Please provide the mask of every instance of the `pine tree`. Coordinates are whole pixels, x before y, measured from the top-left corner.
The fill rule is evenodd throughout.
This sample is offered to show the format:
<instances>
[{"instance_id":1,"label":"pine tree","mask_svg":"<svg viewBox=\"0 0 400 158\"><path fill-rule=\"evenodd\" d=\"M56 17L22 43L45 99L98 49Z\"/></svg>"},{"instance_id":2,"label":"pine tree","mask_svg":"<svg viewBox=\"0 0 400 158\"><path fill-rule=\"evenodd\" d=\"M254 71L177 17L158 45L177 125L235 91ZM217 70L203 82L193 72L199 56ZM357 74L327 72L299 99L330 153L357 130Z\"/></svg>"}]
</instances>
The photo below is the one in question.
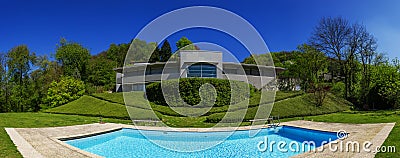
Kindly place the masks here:
<instances>
[{"instance_id":1,"label":"pine tree","mask_svg":"<svg viewBox=\"0 0 400 158\"><path fill-rule=\"evenodd\" d=\"M160 51L159 47L156 47L150 57L149 62L150 63L159 62L160 60Z\"/></svg>"},{"instance_id":2,"label":"pine tree","mask_svg":"<svg viewBox=\"0 0 400 158\"><path fill-rule=\"evenodd\" d=\"M172 54L171 47L168 41L166 39L162 46L160 52L160 60L161 62L165 62L168 61Z\"/></svg>"}]
</instances>

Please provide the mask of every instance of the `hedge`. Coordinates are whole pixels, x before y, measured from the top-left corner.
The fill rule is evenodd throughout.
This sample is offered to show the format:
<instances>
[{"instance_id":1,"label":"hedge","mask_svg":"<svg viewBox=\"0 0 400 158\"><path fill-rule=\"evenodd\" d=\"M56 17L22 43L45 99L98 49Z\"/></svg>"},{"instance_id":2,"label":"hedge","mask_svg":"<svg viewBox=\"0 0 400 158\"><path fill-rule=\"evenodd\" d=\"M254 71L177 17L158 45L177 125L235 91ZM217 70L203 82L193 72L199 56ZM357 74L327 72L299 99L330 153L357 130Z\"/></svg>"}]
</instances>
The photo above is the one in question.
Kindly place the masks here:
<instances>
[{"instance_id":1,"label":"hedge","mask_svg":"<svg viewBox=\"0 0 400 158\"><path fill-rule=\"evenodd\" d=\"M247 99L251 97L258 90L250 84L244 82L238 81L233 81L224 79L206 78L182 78L179 79L163 81L162 85L163 84L165 96L163 94L162 86L160 82L152 83L146 86L146 93L148 100L155 103L160 105L171 106L180 107L189 105L190 106L196 105L200 107L213 106L220 107L226 105L230 105L238 103ZM216 98L213 94L212 89L210 90L211 85L213 86L217 95ZM175 91L179 89L179 95ZM215 104L211 105L209 104L215 101ZM231 98L231 94L233 94L232 101ZM167 101L163 98L169 99ZM172 105L168 105L167 102L169 103ZM203 103L202 100L203 97Z\"/></svg>"}]
</instances>

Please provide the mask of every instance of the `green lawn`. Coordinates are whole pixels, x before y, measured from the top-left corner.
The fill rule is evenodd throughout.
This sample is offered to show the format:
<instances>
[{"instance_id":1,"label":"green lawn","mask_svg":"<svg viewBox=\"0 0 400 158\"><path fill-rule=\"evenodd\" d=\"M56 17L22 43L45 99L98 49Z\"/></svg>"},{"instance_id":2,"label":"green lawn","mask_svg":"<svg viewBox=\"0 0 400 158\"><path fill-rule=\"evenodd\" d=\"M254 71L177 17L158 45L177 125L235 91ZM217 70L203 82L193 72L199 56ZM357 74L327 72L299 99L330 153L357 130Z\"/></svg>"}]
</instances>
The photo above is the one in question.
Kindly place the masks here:
<instances>
[{"instance_id":1,"label":"green lawn","mask_svg":"<svg viewBox=\"0 0 400 158\"><path fill-rule=\"evenodd\" d=\"M12 142L4 130L5 127L24 128L51 127L95 123L99 121L99 118L95 117L91 117L70 115L39 113L0 113L0 157L21 157L21 156ZM289 118L282 119L281 122L302 119L323 122L352 123L377 123L400 122L400 111L385 111L369 112L347 111L343 112L323 115ZM214 124L204 123L205 117L193 118L186 118L166 116L161 116L166 120L168 125L177 127L190 124L193 127L209 127ZM399 124L396 124L389 136L383 145L390 146L395 146L398 148L400 145L400 128ZM394 153L378 153L376 157L400 157L400 152ZM123 120L104 118L105 122L125 123L127 124L132 122L129 120ZM241 125L250 125L246 122ZM225 125L229 127L229 124Z\"/></svg>"},{"instance_id":2,"label":"green lawn","mask_svg":"<svg viewBox=\"0 0 400 158\"><path fill-rule=\"evenodd\" d=\"M4 128L10 127L13 128L27 128L48 127L65 126L74 125L87 124L99 122L99 117L92 117L69 115L56 114L38 113L0 113L0 157L8 157L12 158L17 157L22 157L14 145L6 132ZM103 121L108 122L119 123L123 123L127 124L132 122L129 120L120 120L114 119L104 118Z\"/></svg>"}]
</instances>

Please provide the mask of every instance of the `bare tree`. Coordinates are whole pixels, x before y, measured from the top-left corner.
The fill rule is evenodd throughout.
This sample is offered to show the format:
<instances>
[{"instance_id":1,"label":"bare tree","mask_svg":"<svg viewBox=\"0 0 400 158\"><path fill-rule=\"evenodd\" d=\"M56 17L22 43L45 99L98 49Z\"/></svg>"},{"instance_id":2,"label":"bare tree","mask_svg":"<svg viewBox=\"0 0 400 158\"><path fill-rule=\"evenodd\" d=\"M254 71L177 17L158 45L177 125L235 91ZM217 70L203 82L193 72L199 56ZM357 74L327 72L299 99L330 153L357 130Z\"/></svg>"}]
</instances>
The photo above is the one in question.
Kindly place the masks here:
<instances>
[{"instance_id":1,"label":"bare tree","mask_svg":"<svg viewBox=\"0 0 400 158\"><path fill-rule=\"evenodd\" d=\"M340 17L335 18L322 18L321 20L315 29L309 42L315 47L336 60L339 65L340 77L344 77L345 91L344 97L348 98L351 96L355 96L355 84L358 83L357 76L360 71L362 77L361 81L361 92L360 90L361 98L361 102L366 105L367 103L367 95L370 89L371 77L371 65L382 60L381 55L376 53L377 43L375 37L366 30L365 26L357 23L350 25L348 21ZM360 69L359 63L361 63L361 67Z\"/></svg>"},{"instance_id":2,"label":"bare tree","mask_svg":"<svg viewBox=\"0 0 400 158\"><path fill-rule=\"evenodd\" d=\"M311 45L323 52L328 56L336 59L339 64L339 69L341 77L344 77L345 82L346 86L345 93L345 97L347 98L349 90L349 77L346 65L352 57L349 53L349 39L352 31L348 21L340 17L333 18L329 17L325 18L322 18L319 23L315 28L310 40Z\"/></svg>"},{"instance_id":3,"label":"bare tree","mask_svg":"<svg viewBox=\"0 0 400 158\"><path fill-rule=\"evenodd\" d=\"M322 18L319 23L314 30L314 31L310 40L311 45L319 49L327 54L328 56L333 57L339 60L340 61L344 60L346 52L346 48L348 44L348 38L350 34L351 29L348 21L340 17L335 18L331 18L330 17L326 18Z\"/></svg>"}]
</instances>

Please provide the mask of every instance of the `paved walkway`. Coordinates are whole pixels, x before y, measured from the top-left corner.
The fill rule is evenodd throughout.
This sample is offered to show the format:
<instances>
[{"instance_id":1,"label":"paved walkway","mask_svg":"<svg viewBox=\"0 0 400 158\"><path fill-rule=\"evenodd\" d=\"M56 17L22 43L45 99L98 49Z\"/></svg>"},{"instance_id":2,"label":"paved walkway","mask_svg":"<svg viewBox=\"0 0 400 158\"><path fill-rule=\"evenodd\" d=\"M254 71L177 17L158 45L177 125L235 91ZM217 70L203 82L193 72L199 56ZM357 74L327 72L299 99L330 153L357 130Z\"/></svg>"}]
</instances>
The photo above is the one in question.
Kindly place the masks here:
<instances>
[{"instance_id":1,"label":"paved walkway","mask_svg":"<svg viewBox=\"0 0 400 158\"><path fill-rule=\"evenodd\" d=\"M372 153L374 152L377 146L381 146L389 134L393 127L394 127L395 123L366 124L354 124L332 123L315 122L307 121L292 121L283 123L285 125L300 127L311 129L319 130L336 132L345 130L348 133L347 138L342 141L334 141L339 144L332 144L332 148L338 147L337 151L331 151L328 144L321 147L319 149L323 148L325 150L322 152L318 152L318 148L316 152L309 152L302 154L297 155L294 157L325 157L323 158L332 157L339 157L343 158L347 157L364 158L373 158L376 153ZM346 144L354 142L357 141L360 145L360 153L350 147L347 153L346 151ZM371 149L371 153L363 150L363 145L365 141L369 141L373 144L367 149ZM342 151L339 145L342 144L343 141Z\"/></svg>"},{"instance_id":2,"label":"paved walkway","mask_svg":"<svg viewBox=\"0 0 400 158\"><path fill-rule=\"evenodd\" d=\"M84 135L89 135L112 130L116 130L122 128L134 128L152 130L157 130L190 131L197 132L218 131L233 130L238 128L215 128L211 129L205 128L176 128L154 127L148 127L127 125L110 123L104 124L92 124L62 127L42 128L6 128L7 132L18 149L24 157L49 157L53 158L62 157L76 158L89 157L99 157L99 156L80 150L77 148L67 145L58 139L60 138L77 137ZM350 124L328 123L305 121L293 121L282 123L282 124L287 125L320 130L331 131L335 132L339 130L344 130L350 133L349 137L344 141L352 141L356 140L360 142L369 141L373 143L371 149L376 146L382 144L387 137L394 125L394 123L379 124ZM324 152L316 153L310 152L295 156L298 157L374 157L374 154L362 152L358 153L342 152L331 152L325 149ZM255 127L239 127L238 130L247 130Z\"/></svg>"}]
</instances>

